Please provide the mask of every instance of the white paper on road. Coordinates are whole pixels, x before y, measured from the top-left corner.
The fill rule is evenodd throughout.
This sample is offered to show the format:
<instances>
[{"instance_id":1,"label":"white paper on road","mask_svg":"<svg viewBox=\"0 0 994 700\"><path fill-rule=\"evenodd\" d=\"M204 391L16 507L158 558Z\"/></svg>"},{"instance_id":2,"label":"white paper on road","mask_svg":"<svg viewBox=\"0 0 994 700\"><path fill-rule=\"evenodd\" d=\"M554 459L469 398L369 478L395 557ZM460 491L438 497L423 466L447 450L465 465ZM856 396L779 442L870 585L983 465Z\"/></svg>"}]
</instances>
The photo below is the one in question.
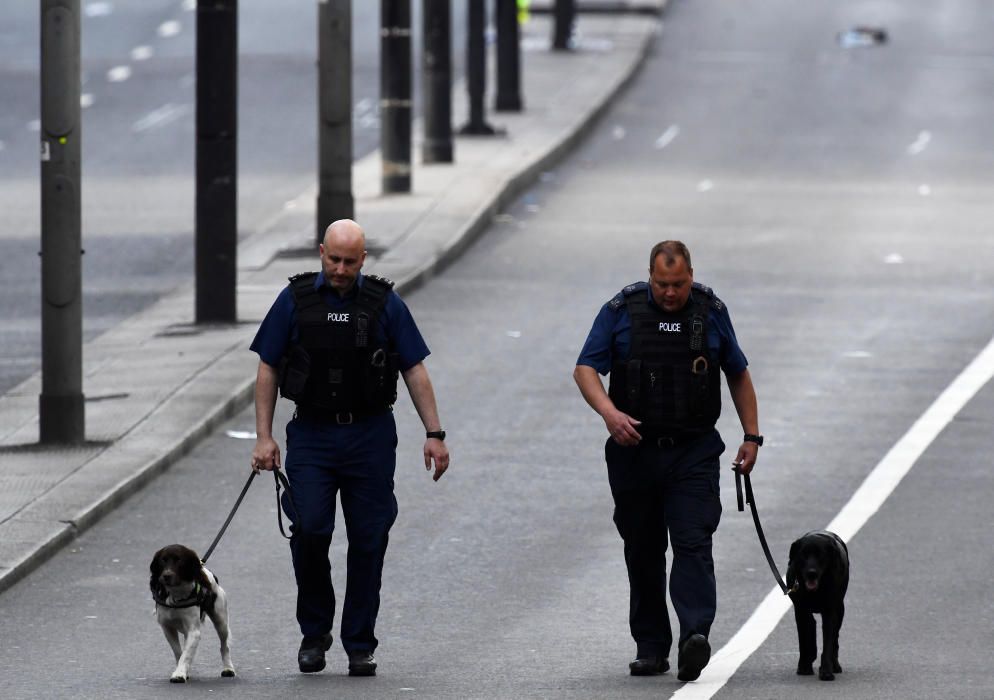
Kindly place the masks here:
<instances>
[{"instance_id":1,"label":"white paper on road","mask_svg":"<svg viewBox=\"0 0 994 700\"><path fill-rule=\"evenodd\" d=\"M940 395L873 469L848 502L826 528L848 542L877 511L924 452L960 411L994 375L994 337L988 344ZM746 623L714 656L699 681L685 685L673 694L672 698L680 700L706 700L712 698L727 682L745 660L766 640L792 605L779 587L774 587Z\"/></svg>"}]
</instances>

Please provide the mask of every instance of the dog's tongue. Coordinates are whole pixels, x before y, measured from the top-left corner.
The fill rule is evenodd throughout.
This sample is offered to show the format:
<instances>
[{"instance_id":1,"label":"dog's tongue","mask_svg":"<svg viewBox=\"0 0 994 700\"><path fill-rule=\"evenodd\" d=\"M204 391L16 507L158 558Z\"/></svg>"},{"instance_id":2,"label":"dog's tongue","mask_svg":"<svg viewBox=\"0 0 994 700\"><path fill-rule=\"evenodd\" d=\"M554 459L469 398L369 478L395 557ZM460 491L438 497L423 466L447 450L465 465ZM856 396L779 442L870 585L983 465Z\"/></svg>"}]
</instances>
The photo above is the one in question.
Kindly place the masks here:
<instances>
[{"instance_id":1,"label":"dog's tongue","mask_svg":"<svg viewBox=\"0 0 994 700\"><path fill-rule=\"evenodd\" d=\"M812 591L816 591L818 586L817 581L813 581L809 580L810 581L806 581L806 586L807 590Z\"/></svg>"}]
</instances>

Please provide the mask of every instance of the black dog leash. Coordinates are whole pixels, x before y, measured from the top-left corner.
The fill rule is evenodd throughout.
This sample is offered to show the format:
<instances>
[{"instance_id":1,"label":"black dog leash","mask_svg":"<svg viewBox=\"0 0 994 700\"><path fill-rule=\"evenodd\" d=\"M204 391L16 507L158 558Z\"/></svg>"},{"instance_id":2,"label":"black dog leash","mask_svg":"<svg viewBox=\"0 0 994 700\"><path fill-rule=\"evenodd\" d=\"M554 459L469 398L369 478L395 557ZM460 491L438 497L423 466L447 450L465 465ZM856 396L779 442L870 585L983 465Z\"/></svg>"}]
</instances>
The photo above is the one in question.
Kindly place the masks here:
<instances>
[{"instance_id":1,"label":"black dog leash","mask_svg":"<svg viewBox=\"0 0 994 700\"><path fill-rule=\"evenodd\" d=\"M285 533L282 517L282 509L280 495L281 486L286 490L289 505L293 511L294 520L299 521L296 509L293 503L291 488L285 475L278 468L273 470L276 491L278 522L281 535L287 539L291 538ZM246 494L257 472L253 470L250 475L223 525L201 561L205 564L224 534Z\"/></svg>"},{"instance_id":2,"label":"black dog leash","mask_svg":"<svg viewBox=\"0 0 994 700\"><path fill-rule=\"evenodd\" d=\"M742 484L742 476L745 480L745 500L749 505L760 542L769 565L780 587L785 595L789 594L794 589L788 589L776 565L771 553L760 522L749 474L742 474L738 465L732 467L735 474L738 512L744 511Z\"/></svg>"}]
</instances>

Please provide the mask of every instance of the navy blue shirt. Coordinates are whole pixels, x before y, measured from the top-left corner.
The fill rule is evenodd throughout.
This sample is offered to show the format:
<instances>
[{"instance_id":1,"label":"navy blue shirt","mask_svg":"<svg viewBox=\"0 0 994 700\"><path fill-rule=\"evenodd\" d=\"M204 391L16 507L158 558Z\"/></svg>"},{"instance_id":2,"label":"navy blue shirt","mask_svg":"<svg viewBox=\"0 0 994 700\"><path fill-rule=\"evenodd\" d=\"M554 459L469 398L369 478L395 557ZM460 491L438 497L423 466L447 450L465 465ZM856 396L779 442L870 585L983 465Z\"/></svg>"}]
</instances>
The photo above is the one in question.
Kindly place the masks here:
<instances>
[{"instance_id":1,"label":"navy blue shirt","mask_svg":"<svg viewBox=\"0 0 994 700\"><path fill-rule=\"evenodd\" d=\"M430 353L407 306L392 289L388 295L384 308L377 320L377 333L379 340L389 342L399 356L399 368L403 372L423 361ZM288 284L278 296L262 323L250 347L268 365L277 367L291 342L298 341L298 330L296 322L296 308L291 288ZM363 274L359 274L355 285L343 298L327 284L322 270L315 279L315 286L324 302L332 309L344 308L357 296L359 287L363 284Z\"/></svg>"},{"instance_id":2,"label":"navy blue shirt","mask_svg":"<svg viewBox=\"0 0 994 700\"><path fill-rule=\"evenodd\" d=\"M577 365L591 366L603 376L609 373L615 360L623 360L628 357L631 335L631 321L626 304L622 303L615 310L608 302L602 307L595 320L577 360ZM747 368L748 363L738 344L726 305L722 304L722 309L710 306L706 335L709 354L712 359L717 359L726 376L736 376ZM650 306L659 309L652 298L651 289L647 287L645 292L648 296ZM699 293L695 290L690 293L695 295Z\"/></svg>"}]
</instances>

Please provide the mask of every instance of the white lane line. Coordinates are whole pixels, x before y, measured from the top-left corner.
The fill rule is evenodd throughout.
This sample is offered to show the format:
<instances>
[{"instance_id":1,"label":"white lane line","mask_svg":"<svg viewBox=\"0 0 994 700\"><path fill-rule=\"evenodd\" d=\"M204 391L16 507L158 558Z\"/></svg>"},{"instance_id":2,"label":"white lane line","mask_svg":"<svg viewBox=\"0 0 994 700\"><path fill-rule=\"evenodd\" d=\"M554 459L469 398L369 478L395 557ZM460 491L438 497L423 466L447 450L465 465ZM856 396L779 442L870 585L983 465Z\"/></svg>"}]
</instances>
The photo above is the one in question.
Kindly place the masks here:
<instances>
[{"instance_id":1,"label":"white lane line","mask_svg":"<svg viewBox=\"0 0 994 700\"><path fill-rule=\"evenodd\" d=\"M707 192L713 189L714 185L712 181L708 179L704 179L698 183L697 187L697 191L702 193Z\"/></svg>"},{"instance_id":2,"label":"white lane line","mask_svg":"<svg viewBox=\"0 0 994 700\"><path fill-rule=\"evenodd\" d=\"M930 142L932 138L931 132L923 129L918 135L915 141L908 146L906 150L909 155L917 155L923 152Z\"/></svg>"},{"instance_id":3,"label":"white lane line","mask_svg":"<svg viewBox=\"0 0 994 700\"><path fill-rule=\"evenodd\" d=\"M151 112L132 124L132 131L137 133L164 126L183 117L192 112L192 106L188 104L177 105L172 103L169 103Z\"/></svg>"},{"instance_id":4,"label":"white lane line","mask_svg":"<svg viewBox=\"0 0 994 700\"><path fill-rule=\"evenodd\" d=\"M938 397L874 468L827 528L848 542L878 510L930 445L963 408L994 376L994 338ZM708 700L721 689L744 661L766 640L792 605L779 587L773 587L749 619L724 647L715 654L699 681L684 686L671 696L679 700Z\"/></svg>"},{"instance_id":5,"label":"white lane line","mask_svg":"<svg viewBox=\"0 0 994 700\"><path fill-rule=\"evenodd\" d=\"M143 61L147 60L153 56L154 52L151 46L145 45L141 45L132 49L130 53L131 59L135 61Z\"/></svg>"},{"instance_id":6,"label":"white lane line","mask_svg":"<svg viewBox=\"0 0 994 700\"><path fill-rule=\"evenodd\" d=\"M932 192L931 186L927 184L923 184L918 187L918 194L922 196L930 196Z\"/></svg>"},{"instance_id":7,"label":"white lane line","mask_svg":"<svg viewBox=\"0 0 994 700\"><path fill-rule=\"evenodd\" d=\"M88 17L100 17L110 15L113 11L113 5L109 2L92 2L86 4L84 8L84 14Z\"/></svg>"},{"instance_id":8,"label":"white lane line","mask_svg":"<svg viewBox=\"0 0 994 700\"><path fill-rule=\"evenodd\" d=\"M679 135L680 131L679 126L674 124L668 127L663 133L655 142L654 147L657 149L662 149L666 147Z\"/></svg>"},{"instance_id":9,"label":"white lane line","mask_svg":"<svg viewBox=\"0 0 994 700\"><path fill-rule=\"evenodd\" d=\"M123 82L129 79L132 74L131 66L123 65L112 67L107 73L107 81L114 83Z\"/></svg>"},{"instance_id":10,"label":"white lane line","mask_svg":"<svg viewBox=\"0 0 994 700\"><path fill-rule=\"evenodd\" d=\"M169 38L178 35L182 29L180 22L174 20L170 20L160 24L157 30L158 35L163 38Z\"/></svg>"}]
</instances>

